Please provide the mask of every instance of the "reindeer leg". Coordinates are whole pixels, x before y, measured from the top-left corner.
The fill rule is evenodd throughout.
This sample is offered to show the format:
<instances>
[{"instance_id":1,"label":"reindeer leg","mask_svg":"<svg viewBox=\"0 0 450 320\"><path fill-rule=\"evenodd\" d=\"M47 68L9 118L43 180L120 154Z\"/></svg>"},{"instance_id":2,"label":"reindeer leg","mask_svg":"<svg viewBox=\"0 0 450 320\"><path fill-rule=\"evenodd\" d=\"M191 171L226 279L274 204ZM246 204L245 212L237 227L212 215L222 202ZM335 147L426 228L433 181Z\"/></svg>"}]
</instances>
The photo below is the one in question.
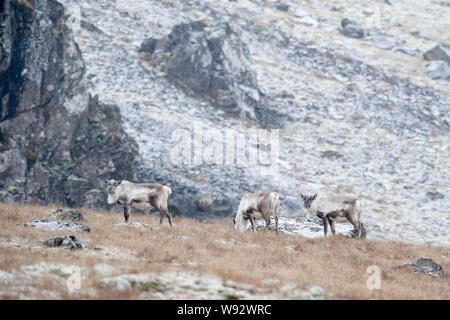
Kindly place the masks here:
<instances>
[{"instance_id":1,"label":"reindeer leg","mask_svg":"<svg viewBox=\"0 0 450 320\"><path fill-rule=\"evenodd\" d=\"M123 205L124 213L125 223L128 223L129 218L131 214L131 208L130 204L124 203Z\"/></svg>"},{"instance_id":2,"label":"reindeer leg","mask_svg":"<svg viewBox=\"0 0 450 320\"><path fill-rule=\"evenodd\" d=\"M266 229L269 230L270 223L271 221L269 216L266 220Z\"/></svg>"},{"instance_id":3,"label":"reindeer leg","mask_svg":"<svg viewBox=\"0 0 450 320\"><path fill-rule=\"evenodd\" d=\"M360 222L358 222L358 238L362 238L362 223Z\"/></svg>"},{"instance_id":4,"label":"reindeer leg","mask_svg":"<svg viewBox=\"0 0 450 320\"><path fill-rule=\"evenodd\" d=\"M354 218L348 215L347 216L347 220L353 225L355 230L356 230L357 234L357 237L360 238L361 236L361 228L360 224L356 222Z\"/></svg>"},{"instance_id":5,"label":"reindeer leg","mask_svg":"<svg viewBox=\"0 0 450 320\"><path fill-rule=\"evenodd\" d=\"M148 197L149 204L154 208L159 211L160 216L160 220L159 225L162 225L163 223L164 218L166 215L166 213L164 209L158 204L158 200L157 197L151 194L149 194ZM170 220L169 221L170 223Z\"/></svg>"},{"instance_id":6,"label":"reindeer leg","mask_svg":"<svg viewBox=\"0 0 450 320\"><path fill-rule=\"evenodd\" d=\"M171 227L173 226L172 223L172 219L170 211L166 208L164 209L163 210L169 221L169 223Z\"/></svg>"},{"instance_id":7,"label":"reindeer leg","mask_svg":"<svg viewBox=\"0 0 450 320\"><path fill-rule=\"evenodd\" d=\"M360 222L361 236L360 235L361 239L366 239L366 234L363 234L363 230L365 230L365 229L362 222Z\"/></svg>"},{"instance_id":8,"label":"reindeer leg","mask_svg":"<svg viewBox=\"0 0 450 320\"><path fill-rule=\"evenodd\" d=\"M250 215L250 220L252 227L253 232L255 232L255 224L254 217Z\"/></svg>"},{"instance_id":9,"label":"reindeer leg","mask_svg":"<svg viewBox=\"0 0 450 320\"><path fill-rule=\"evenodd\" d=\"M331 231L333 235L336 235L335 228L335 221L333 220L329 217L328 216L328 221L330 225Z\"/></svg>"},{"instance_id":10,"label":"reindeer leg","mask_svg":"<svg viewBox=\"0 0 450 320\"><path fill-rule=\"evenodd\" d=\"M276 231L277 236L278 234L278 216L275 216Z\"/></svg>"},{"instance_id":11,"label":"reindeer leg","mask_svg":"<svg viewBox=\"0 0 450 320\"><path fill-rule=\"evenodd\" d=\"M165 214L162 210L158 208L158 210L160 214L160 220L159 225L162 225L165 215Z\"/></svg>"},{"instance_id":12,"label":"reindeer leg","mask_svg":"<svg viewBox=\"0 0 450 320\"><path fill-rule=\"evenodd\" d=\"M327 237L328 225L328 220L324 215L322 218L324 229L324 236Z\"/></svg>"}]
</instances>

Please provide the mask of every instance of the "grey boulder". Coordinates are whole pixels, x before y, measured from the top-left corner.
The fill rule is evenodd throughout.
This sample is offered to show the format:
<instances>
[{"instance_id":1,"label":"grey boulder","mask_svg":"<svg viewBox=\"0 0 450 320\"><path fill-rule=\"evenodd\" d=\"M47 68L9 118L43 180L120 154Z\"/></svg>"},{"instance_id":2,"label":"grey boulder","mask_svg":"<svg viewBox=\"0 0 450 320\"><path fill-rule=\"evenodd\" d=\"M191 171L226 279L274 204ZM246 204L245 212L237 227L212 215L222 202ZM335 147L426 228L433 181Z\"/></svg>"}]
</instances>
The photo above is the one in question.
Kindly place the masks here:
<instances>
[{"instance_id":1,"label":"grey boulder","mask_svg":"<svg viewBox=\"0 0 450 320\"><path fill-rule=\"evenodd\" d=\"M48 231L60 231L81 232L90 232L90 228L88 226L70 221L64 222L57 221L55 220L43 219L41 220L35 220L24 224L25 226L29 226L34 227L41 230Z\"/></svg>"},{"instance_id":2,"label":"grey boulder","mask_svg":"<svg viewBox=\"0 0 450 320\"><path fill-rule=\"evenodd\" d=\"M423 54L424 59L428 61L445 61L450 64L450 47L444 44L439 44L434 47Z\"/></svg>"},{"instance_id":3,"label":"grey boulder","mask_svg":"<svg viewBox=\"0 0 450 320\"><path fill-rule=\"evenodd\" d=\"M386 33L376 28L370 28L367 33L368 37L376 47L386 50L391 50L395 52L400 52L411 56L415 56L417 50L412 49L407 46L405 42L397 39L393 36Z\"/></svg>"},{"instance_id":4,"label":"grey boulder","mask_svg":"<svg viewBox=\"0 0 450 320\"><path fill-rule=\"evenodd\" d=\"M364 36L364 31L362 27L362 26L355 22L348 19L349 18L344 18L341 22L341 27L340 31L344 36L352 38L362 39Z\"/></svg>"},{"instance_id":5,"label":"grey boulder","mask_svg":"<svg viewBox=\"0 0 450 320\"><path fill-rule=\"evenodd\" d=\"M444 275L444 271L441 265L428 258L420 258L415 261L415 262L407 264L400 265L395 268L406 268L414 272L420 273L424 273L430 276L435 277L443 277Z\"/></svg>"},{"instance_id":6,"label":"grey boulder","mask_svg":"<svg viewBox=\"0 0 450 320\"><path fill-rule=\"evenodd\" d=\"M441 79L446 80L450 79L450 64L445 61L439 60L437 61L432 61L426 66L427 68L426 75L432 79Z\"/></svg>"},{"instance_id":7,"label":"grey boulder","mask_svg":"<svg viewBox=\"0 0 450 320\"><path fill-rule=\"evenodd\" d=\"M87 247L78 239L73 235L69 236L60 236L49 239L45 241L44 240L44 245L52 247L67 246L71 249L83 249Z\"/></svg>"}]
</instances>

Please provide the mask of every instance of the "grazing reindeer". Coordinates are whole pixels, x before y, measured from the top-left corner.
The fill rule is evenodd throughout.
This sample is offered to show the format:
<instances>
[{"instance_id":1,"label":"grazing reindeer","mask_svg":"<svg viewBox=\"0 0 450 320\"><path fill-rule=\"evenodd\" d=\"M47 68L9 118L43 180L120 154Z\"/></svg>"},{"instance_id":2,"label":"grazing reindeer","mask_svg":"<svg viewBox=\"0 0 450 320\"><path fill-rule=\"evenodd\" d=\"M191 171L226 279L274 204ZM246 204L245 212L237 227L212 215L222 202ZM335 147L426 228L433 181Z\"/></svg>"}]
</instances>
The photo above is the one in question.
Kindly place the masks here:
<instances>
[{"instance_id":1,"label":"grazing reindeer","mask_svg":"<svg viewBox=\"0 0 450 320\"><path fill-rule=\"evenodd\" d=\"M276 227L276 232L278 235L278 220L279 198L278 194L275 192L266 192L262 193L247 193L242 198L235 218L233 220L235 231L245 232L247 225L249 219L250 221L254 232L255 230L255 219L264 219L266 222L266 228L269 229L270 221L272 215L275 219Z\"/></svg>"},{"instance_id":2,"label":"grazing reindeer","mask_svg":"<svg viewBox=\"0 0 450 320\"><path fill-rule=\"evenodd\" d=\"M161 217L160 220L160 225L162 224L165 216L168 218L170 226L172 226L172 220L171 213L169 212L167 203L168 197L171 193L171 189L168 187L161 184L155 183L138 184L123 180L118 181L111 179L113 180L106 180L108 196L107 200L108 204L118 203L123 205L125 222L127 223L131 214L131 207L135 207L143 210L155 208L159 211Z\"/></svg>"},{"instance_id":3,"label":"grazing reindeer","mask_svg":"<svg viewBox=\"0 0 450 320\"><path fill-rule=\"evenodd\" d=\"M342 218L346 218L355 228L357 237L361 238L363 226L360 220L361 218L361 203L357 198L335 197L336 198L315 195L311 196L300 194L300 195L304 202L304 204L308 218L312 218L313 216L317 216L322 219L324 228L324 235L327 236L328 222L329 224L333 235L335 235L335 220Z\"/></svg>"}]
</instances>

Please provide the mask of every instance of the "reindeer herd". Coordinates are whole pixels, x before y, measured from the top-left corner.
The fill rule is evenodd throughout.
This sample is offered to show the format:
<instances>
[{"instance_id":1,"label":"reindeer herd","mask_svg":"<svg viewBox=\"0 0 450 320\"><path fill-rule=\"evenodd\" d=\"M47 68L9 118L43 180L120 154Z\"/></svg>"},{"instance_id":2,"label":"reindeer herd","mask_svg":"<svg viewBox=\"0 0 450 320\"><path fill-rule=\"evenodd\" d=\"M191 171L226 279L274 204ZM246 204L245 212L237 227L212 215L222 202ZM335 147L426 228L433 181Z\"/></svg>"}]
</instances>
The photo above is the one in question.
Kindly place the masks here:
<instances>
[{"instance_id":1,"label":"reindeer herd","mask_svg":"<svg viewBox=\"0 0 450 320\"><path fill-rule=\"evenodd\" d=\"M160 214L160 226L165 218L167 216L170 226L172 226L172 215L168 209L168 198L171 193L171 188L157 183L152 183L138 184L123 180L117 181L113 179L105 181L108 195L107 202L111 204L119 203L123 206L125 222L127 223L130 217L132 207L138 208L143 210L155 208ZM355 198L319 196L317 194L311 195L300 194L305 206L307 217L311 218L315 216L322 218L325 238L327 235L329 225L333 235L335 235L335 222L345 220L351 223L355 230L355 236L359 238L364 238L363 230L363 226L361 222L361 201ZM247 230L248 221L255 232L255 219L262 219L266 221L266 228L268 229L270 225L272 216L275 219L276 231L278 235L278 213L280 202L279 197L277 192L263 192L259 193L248 193L243 196L241 200L235 217L233 220L235 231L243 232Z\"/></svg>"}]
</instances>

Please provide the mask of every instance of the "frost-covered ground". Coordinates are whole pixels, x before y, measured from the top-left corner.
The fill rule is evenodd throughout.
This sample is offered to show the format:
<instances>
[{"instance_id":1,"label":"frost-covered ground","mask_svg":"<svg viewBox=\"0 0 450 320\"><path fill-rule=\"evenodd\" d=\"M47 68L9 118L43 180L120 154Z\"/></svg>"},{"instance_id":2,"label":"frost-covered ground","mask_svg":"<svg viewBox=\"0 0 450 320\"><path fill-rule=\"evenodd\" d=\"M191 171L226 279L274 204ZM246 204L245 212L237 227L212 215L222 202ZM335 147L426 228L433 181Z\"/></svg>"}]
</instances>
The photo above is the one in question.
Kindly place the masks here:
<instances>
[{"instance_id":1,"label":"frost-covered ground","mask_svg":"<svg viewBox=\"0 0 450 320\"><path fill-rule=\"evenodd\" d=\"M82 1L62 0L70 12L76 12L80 8L81 24L74 23L75 37L83 54L90 93L99 95L102 102L119 105L126 130L139 144L142 161L142 171L168 172L187 188L203 188L215 196L227 195L236 205L242 192L257 187L279 191L282 204L281 215L292 221L303 215L303 206L296 196L301 192L327 193L359 196L364 203L363 219L370 239L393 240L449 246L450 214L450 135L449 81L432 80L425 75L427 62L421 54L438 43L450 43L450 4L445 1L395 1L394 5L379 1L289 1L287 11L277 8L278 1L239 0L165 1L88 0ZM280 154L278 175L260 178L259 172L248 166L232 167L210 165L198 166L177 166L170 163L171 135L175 129L191 129L194 121L202 121L205 127L247 133L246 121L228 119L199 99L188 96L168 82L158 71L141 61L137 50L145 38L166 36L176 24L200 19L228 21L248 45L261 91L279 104L280 110L291 118L280 131ZM362 39L346 38L339 31L342 18L354 20L366 28L377 27L394 39L395 44L388 50L368 36Z\"/></svg>"},{"instance_id":2,"label":"frost-covered ground","mask_svg":"<svg viewBox=\"0 0 450 320\"><path fill-rule=\"evenodd\" d=\"M175 217L173 228L167 224L159 225L159 218L153 215L133 214L130 223L124 224L122 214L108 211L94 211L82 209L83 219L91 231L30 227L27 222L47 217L56 207L9 204L0 204L0 210L5 218L0 221L0 299L253 299L448 299L448 280L423 274L412 277L408 268L399 268L422 258L434 260L445 273L450 269L450 256L447 248L428 245L419 245L396 242L349 239L339 235L322 239L323 229L318 223L298 217L280 217L280 232L261 230L261 223L255 232L235 233L231 222L220 219L204 221L183 217ZM376 265L383 276L381 289L376 292L367 286L368 270ZM345 235L351 231L348 224L337 224L337 233Z\"/></svg>"},{"instance_id":3,"label":"frost-covered ground","mask_svg":"<svg viewBox=\"0 0 450 320\"><path fill-rule=\"evenodd\" d=\"M52 253L58 252L62 257L74 253L80 261L86 261L91 258L99 261L95 263L85 263L81 266L68 258L67 263L61 263L42 261L31 264L25 264L8 271L0 269L0 299L60 299L70 297L70 299L96 299L104 297L105 292L122 293L127 297L133 291L138 293L135 299L252 299L325 299L325 290L319 286L300 282L283 282L275 278L262 279L258 285L254 285L227 280L222 277L200 271L202 266L195 262L172 263L172 267L169 271L161 272L152 271L147 265L149 271L136 273L136 266L140 263L149 263L147 258L115 248L95 246L88 249L73 251L64 248L50 249ZM41 254L49 249L28 239L0 237L0 247L9 250L21 250ZM134 222L129 224L121 223L115 226L119 228L125 227L148 230L151 225ZM223 239L218 239L223 244L234 245L236 241L230 244ZM276 290L273 285L280 286ZM285 248L290 251L295 248ZM184 240L191 240L187 236ZM260 246L253 244L256 248Z\"/></svg>"},{"instance_id":4,"label":"frost-covered ground","mask_svg":"<svg viewBox=\"0 0 450 320\"><path fill-rule=\"evenodd\" d=\"M121 274L119 270L107 264L99 263L90 268L86 267L79 270L82 276L81 281L85 281L88 276L101 278L98 282L93 284L100 288L126 293L133 289L142 291L138 299L193 299L197 300L208 299L324 299L324 290L318 286L310 285L305 288L305 284L293 282L288 283L281 287L279 291L263 288L257 288L251 285L236 283L230 280L226 281L219 277L195 272L177 271L158 273ZM51 263L42 262L32 265L27 265L11 272L0 270L0 285L9 285L8 290L0 290L0 297L14 297L21 300L34 299L62 299L61 292L65 293L67 284L75 274L72 266L58 263ZM95 287L84 287L82 292L84 298L96 298L98 293ZM35 288L39 282L47 281L53 283L53 290L39 290ZM80 291L74 290L70 293L72 298L77 298ZM115 276L104 276L108 274Z\"/></svg>"}]
</instances>

